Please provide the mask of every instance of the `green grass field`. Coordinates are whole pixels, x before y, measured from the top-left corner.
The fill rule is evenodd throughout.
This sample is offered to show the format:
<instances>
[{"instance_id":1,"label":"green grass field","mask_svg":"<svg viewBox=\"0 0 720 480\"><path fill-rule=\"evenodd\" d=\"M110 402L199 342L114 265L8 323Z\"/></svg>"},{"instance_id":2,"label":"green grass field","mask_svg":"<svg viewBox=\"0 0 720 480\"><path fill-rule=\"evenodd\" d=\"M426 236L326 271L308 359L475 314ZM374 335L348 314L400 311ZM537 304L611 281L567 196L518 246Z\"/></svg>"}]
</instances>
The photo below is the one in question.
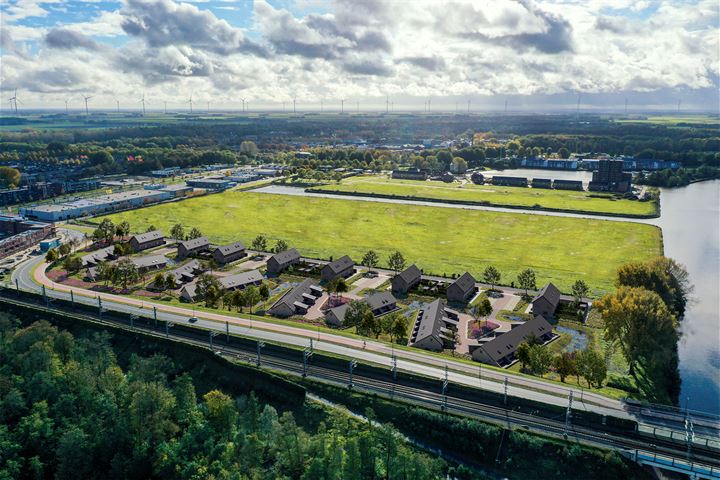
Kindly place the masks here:
<instances>
[{"instance_id":1,"label":"green grass field","mask_svg":"<svg viewBox=\"0 0 720 480\"><path fill-rule=\"evenodd\" d=\"M585 279L596 293L610 290L615 269L623 262L641 260L661 253L661 233L658 228L644 224L433 207L231 191L176 203L159 205L112 215L113 222L129 221L133 231L143 231L151 224L167 232L174 223L198 228L214 242L222 243L240 240L249 245L256 235L265 234L272 242L282 238L306 256L325 258L350 254L357 262L370 248L378 251L384 263L388 254L397 249L402 252L409 263L416 263L428 273L449 275L467 270L478 277L486 265L496 265L503 275L503 283L509 284L524 267L536 269L539 285L551 280L566 292L577 278Z\"/></svg>"},{"instance_id":2,"label":"green grass field","mask_svg":"<svg viewBox=\"0 0 720 480\"><path fill-rule=\"evenodd\" d=\"M649 115L638 118L626 118L616 119L613 121L620 123L635 123L658 124L668 125L687 124L716 125L720 125L720 117L716 115Z\"/></svg>"},{"instance_id":3,"label":"green grass field","mask_svg":"<svg viewBox=\"0 0 720 480\"><path fill-rule=\"evenodd\" d=\"M586 192L485 185L466 184L425 181L399 180L376 176L362 176L345 179L339 184L332 184L318 187L322 190L332 192L336 191L370 193L462 201L481 202L497 205L532 207L538 205L544 208L582 211L609 214L653 215L657 213L656 202L640 202L626 199L616 200L610 195L603 195L603 198L592 197L590 193ZM548 176L552 176L550 171Z\"/></svg>"}]
</instances>

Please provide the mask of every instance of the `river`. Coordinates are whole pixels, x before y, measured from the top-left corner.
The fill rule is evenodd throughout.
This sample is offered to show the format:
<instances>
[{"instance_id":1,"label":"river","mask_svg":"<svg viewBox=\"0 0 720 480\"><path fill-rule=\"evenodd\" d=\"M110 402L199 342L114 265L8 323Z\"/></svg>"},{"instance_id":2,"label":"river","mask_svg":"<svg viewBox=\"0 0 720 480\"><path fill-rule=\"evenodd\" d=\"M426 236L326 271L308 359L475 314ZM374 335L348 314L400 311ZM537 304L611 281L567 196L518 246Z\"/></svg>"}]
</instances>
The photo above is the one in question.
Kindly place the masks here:
<instances>
[{"instance_id":1,"label":"river","mask_svg":"<svg viewBox=\"0 0 720 480\"><path fill-rule=\"evenodd\" d=\"M696 183L679 189L661 189L661 218L644 220L572 214L563 212L548 212L426 202L321 194L310 194L300 188L277 185L268 186L254 191L268 193L338 198L395 203L405 203L438 207L460 208L555 216L589 218L654 224L662 227L664 243L664 254L687 267L691 281L695 287L681 326L682 336L679 348L680 370L682 382L680 403L684 408L689 398L689 409L720 414L720 180ZM531 177L545 172L544 178L561 178L552 171L523 170L505 171L507 175ZM574 179L587 181L588 172L562 172L562 179Z\"/></svg>"},{"instance_id":2,"label":"river","mask_svg":"<svg viewBox=\"0 0 720 480\"><path fill-rule=\"evenodd\" d=\"M685 265L695 290L681 325L682 338L679 347L680 371L682 382L680 405L685 407L689 399L689 409L720 414L720 180L696 183L679 189L661 189L661 216L656 223L662 228L665 255Z\"/></svg>"}]
</instances>

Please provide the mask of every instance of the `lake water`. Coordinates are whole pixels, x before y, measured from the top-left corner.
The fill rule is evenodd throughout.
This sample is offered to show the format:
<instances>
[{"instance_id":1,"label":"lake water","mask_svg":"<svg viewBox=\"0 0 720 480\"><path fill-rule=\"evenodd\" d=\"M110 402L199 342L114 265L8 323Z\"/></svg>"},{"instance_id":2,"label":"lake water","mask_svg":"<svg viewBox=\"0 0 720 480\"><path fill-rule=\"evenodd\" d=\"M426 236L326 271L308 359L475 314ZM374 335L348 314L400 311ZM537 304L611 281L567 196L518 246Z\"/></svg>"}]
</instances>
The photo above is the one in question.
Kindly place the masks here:
<instances>
[{"instance_id":1,"label":"lake water","mask_svg":"<svg viewBox=\"0 0 720 480\"><path fill-rule=\"evenodd\" d=\"M665 255L685 265L694 286L692 298L681 326L682 336L679 347L680 371L682 382L680 404L684 407L689 397L689 409L720 414L720 180L693 184L679 189L663 189L661 195L661 217L656 221L663 231Z\"/></svg>"}]
</instances>

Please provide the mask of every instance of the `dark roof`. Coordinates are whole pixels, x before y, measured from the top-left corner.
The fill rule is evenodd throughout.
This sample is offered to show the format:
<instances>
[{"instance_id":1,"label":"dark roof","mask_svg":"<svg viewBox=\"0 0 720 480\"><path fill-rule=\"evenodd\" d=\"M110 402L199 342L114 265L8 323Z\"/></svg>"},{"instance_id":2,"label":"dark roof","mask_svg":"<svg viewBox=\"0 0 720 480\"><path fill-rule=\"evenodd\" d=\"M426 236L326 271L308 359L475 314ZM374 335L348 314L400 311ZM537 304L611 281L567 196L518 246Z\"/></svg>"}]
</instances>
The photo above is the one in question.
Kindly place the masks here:
<instances>
[{"instance_id":1,"label":"dark roof","mask_svg":"<svg viewBox=\"0 0 720 480\"><path fill-rule=\"evenodd\" d=\"M241 251L245 250L245 246L240 242L236 242L226 245L219 246L217 249L221 253L226 256Z\"/></svg>"},{"instance_id":2,"label":"dark roof","mask_svg":"<svg viewBox=\"0 0 720 480\"><path fill-rule=\"evenodd\" d=\"M518 326L488 342L481 347L491 359L497 362L516 351L519 344L527 340L532 336L539 338L547 334L552 332L552 326L546 321L544 317L538 315L533 319L526 322Z\"/></svg>"},{"instance_id":3,"label":"dark roof","mask_svg":"<svg viewBox=\"0 0 720 480\"><path fill-rule=\"evenodd\" d=\"M349 268L354 266L354 261L348 256L346 255L342 257L327 264L326 267L330 268L334 273L339 273L344 271Z\"/></svg>"},{"instance_id":4,"label":"dark roof","mask_svg":"<svg viewBox=\"0 0 720 480\"><path fill-rule=\"evenodd\" d=\"M445 305L442 300L438 299L424 306L419 314L414 327L413 332L417 327L417 333L411 336L411 344L415 344L428 337L436 337L440 340L440 333L443 326L442 319Z\"/></svg>"},{"instance_id":5,"label":"dark roof","mask_svg":"<svg viewBox=\"0 0 720 480\"><path fill-rule=\"evenodd\" d=\"M90 262L97 263L106 259L113 254L114 250L114 246L109 246L90 253L85 255L81 257L81 260L84 265Z\"/></svg>"},{"instance_id":6,"label":"dark roof","mask_svg":"<svg viewBox=\"0 0 720 480\"><path fill-rule=\"evenodd\" d=\"M261 281L263 278L262 274L256 270L249 271L225 277L219 277L218 279L224 289L230 289Z\"/></svg>"},{"instance_id":7,"label":"dark roof","mask_svg":"<svg viewBox=\"0 0 720 480\"><path fill-rule=\"evenodd\" d=\"M281 252L274 254L271 258L275 260L277 263L282 265L300 258L300 254L295 248L291 248L291 249Z\"/></svg>"},{"instance_id":8,"label":"dark roof","mask_svg":"<svg viewBox=\"0 0 720 480\"><path fill-rule=\"evenodd\" d=\"M140 244L160 239L165 238L161 231L157 230L152 230L154 231L147 232L140 234L135 235L130 239L134 238Z\"/></svg>"},{"instance_id":9,"label":"dark roof","mask_svg":"<svg viewBox=\"0 0 720 480\"><path fill-rule=\"evenodd\" d=\"M462 276L455 280L451 285L457 285L463 291L467 291L474 288L476 281L472 275L468 272L465 272Z\"/></svg>"},{"instance_id":10,"label":"dark roof","mask_svg":"<svg viewBox=\"0 0 720 480\"><path fill-rule=\"evenodd\" d=\"M375 310L391 304L395 304L397 300L395 298L391 293L387 291L380 292L374 293L370 295L364 299L366 303L370 306L371 310Z\"/></svg>"},{"instance_id":11,"label":"dark roof","mask_svg":"<svg viewBox=\"0 0 720 480\"><path fill-rule=\"evenodd\" d=\"M544 297L545 300L555 307L559 304L561 293L557 287L552 283L548 283L541 289L533 299L532 302Z\"/></svg>"},{"instance_id":12,"label":"dark roof","mask_svg":"<svg viewBox=\"0 0 720 480\"><path fill-rule=\"evenodd\" d=\"M298 302L303 303L303 295L306 294L311 293L311 287L314 286L312 279L306 279L289 290L279 299L272 305L271 310L280 305L286 305L291 308Z\"/></svg>"},{"instance_id":13,"label":"dark roof","mask_svg":"<svg viewBox=\"0 0 720 480\"><path fill-rule=\"evenodd\" d=\"M407 283L411 283L417 279L421 277L422 273L420 269L414 264L409 267L401 272L397 276L399 277Z\"/></svg>"},{"instance_id":14,"label":"dark roof","mask_svg":"<svg viewBox=\"0 0 720 480\"><path fill-rule=\"evenodd\" d=\"M183 276L194 277L194 271L202 269L200 262L196 259L194 259L182 266L172 270L169 273L177 280L181 279Z\"/></svg>"},{"instance_id":15,"label":"dark roof","mask_svg":"<svg viewBox=\"0 0 720 480\"><path fill-rule=\"evenodd\" d=\"M343 323L345 314L346 314L347 310L349 307L349 302L333 308L327 310L326 315L331 312L332 312L341 323Z\"/></svg>"},{"instance_id":16,"label":"dark roof","mask_svg":"<svg viewBox=\"0 0 720 480\"><path fill-rule=\"evenodd\" d=\"M179 242L179 246L182 245L185 249L190 250L209 245L209 241L205 236L193 239Z\"/></svg>"},{"instance_id":17,"label":"dark roof","mask_svg":"<svg viewBox=\"0 0 720 480\"><path fill-rule=\"evenodd\" d=\"M167 258L162 255L147 255L149 256L136 257L131 259L132 263L138 268L147 268L157 266L163 266L167 264Z\"/></svg>"}]
</instances>

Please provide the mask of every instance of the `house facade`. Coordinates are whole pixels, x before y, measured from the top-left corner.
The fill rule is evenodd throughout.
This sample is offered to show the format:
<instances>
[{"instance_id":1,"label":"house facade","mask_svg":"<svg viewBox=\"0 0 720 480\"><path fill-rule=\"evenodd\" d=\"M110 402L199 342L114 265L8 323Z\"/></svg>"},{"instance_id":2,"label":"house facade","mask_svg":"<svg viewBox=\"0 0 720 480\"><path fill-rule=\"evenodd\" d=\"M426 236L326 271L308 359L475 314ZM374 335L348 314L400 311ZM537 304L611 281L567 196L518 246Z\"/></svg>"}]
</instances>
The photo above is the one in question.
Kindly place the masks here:
<instances>
[{"instance_id":1,"label":"house facade","mask_svg":"<svg viewBox=\"0 0 720 480\"><path fill-rule=\"evenodd\" d=\"M325 265L321 270L321 281L329 282L337 278L347 278L353 275L355 263L349 256L346 255Z\"/></svg>"},{"instance_id":2,"label":"house facade","mask_svg":"<svg viewBox=\"0 0 720 480\"><path fill-rule=\"evenodd\" d=\"M549 283L544 286L532 300L532 311L533 315L540 315L547 318L548 317L553 317L560 301L561 293L557 287L553 283Z\"/></svg>"},{"instance_id":3,"label":"house facade","mask_svg":"<svg viewBox=\"0 0 720 480\"><path fill-rule=\"evenodd\" d=\"M142 234L134 235L130 238L129 243L132 249L137 252L160 246L165 244L165 238L161 231L157 230L143 233Z\"/></svg>"},{"instance_id":4,"label":"house facade","mask_svg":"<svg viewBox=\"0 0 720 480\"><path fill-rule=\"evenodd\" d=\"M416 265L412 265L391 279L391 283L393 292L401 294L405 294L420 283L422 274L421 270Z\"/></svg>"},{"instance_id":5,"label":"house facade","mask_svg":"<svg viewBox=\"0 0 720 480\"><path fill-rule=\"evenodd\" d=\"M277 317L286 318L295 315L304 315L316 302L323 294L322 288L314 284L311 279L306 279L290 289L268 309L268 313Z\"/></svg>"},{"instance_id":6,"label":"house facade","mask_svg":"<svg viewBox=\"0 0 720 480\"><path fill-rule=\"evenodd\" d=\"M267 272L271 274L277 275L296 263L300 262L301 258L300 253L294 248L272 255L266 264Z\"/></svg>"},{"instance_id":7,"label":"house facade","mask_svg":"<svg viewBox=\"0 0 720 480\"><path fill-rule=\"evenodd\" d=\"M466 272L457 279L448 287L446 292L448 301L452 302L461 303L468 302L473 297L476 292L476 281L472 275L468 272Z\"/></svg>"},{"instance_id":8,"label":"house facade","mask_svg":"<svg viewBox=\"0 0 720 480\"><path fill-rule=\"evenodd\" d=\"M446 348L454 348L454 338L459 322L459 314L456 310L449 309L441 299L437 299L424 307L420 312L417 317L409 338L408 346L434 351L441 351Z\"/></svg>"},{"instance_id":9,"label":"house facade","mask_svg":"<svg viewBox=\"0 0 720 480\"><path fill-rule=\"evenodd\" d=\"M246 256L246 247L240 242L235 242L230 244L217 247L213 252L213 257L216 262L221 265L233 262Z\"/></svg>"},{"instance_id":10,"label":"house facade","mask_svg":"<svg viewBox=\"0 0 720 480\"><path fill-rule=\"evenodd\" d=\"M210 249L210 244L208 239L203 236L194 239L178 242L178 247L177 257L181 259L186 257L192 254L195 254L207 251Z\"/></svg>"},{"instance_id":11,"label":"house facade","mask_svg":"<svg viewBox=\"0 0 720 480\"><path fill-rule=\"evenodd\" d=\"M487 364L499 367L506 367L511 365L516 361L515 352L520 344L531 339L535 339L542 344L547 343L556 336L552 333L552 326L541 316L536 316L535 318L513 328L509 331L499 335L494 339L474 349L471 353L474 360Z\"/></svg>"}]
</instances>

